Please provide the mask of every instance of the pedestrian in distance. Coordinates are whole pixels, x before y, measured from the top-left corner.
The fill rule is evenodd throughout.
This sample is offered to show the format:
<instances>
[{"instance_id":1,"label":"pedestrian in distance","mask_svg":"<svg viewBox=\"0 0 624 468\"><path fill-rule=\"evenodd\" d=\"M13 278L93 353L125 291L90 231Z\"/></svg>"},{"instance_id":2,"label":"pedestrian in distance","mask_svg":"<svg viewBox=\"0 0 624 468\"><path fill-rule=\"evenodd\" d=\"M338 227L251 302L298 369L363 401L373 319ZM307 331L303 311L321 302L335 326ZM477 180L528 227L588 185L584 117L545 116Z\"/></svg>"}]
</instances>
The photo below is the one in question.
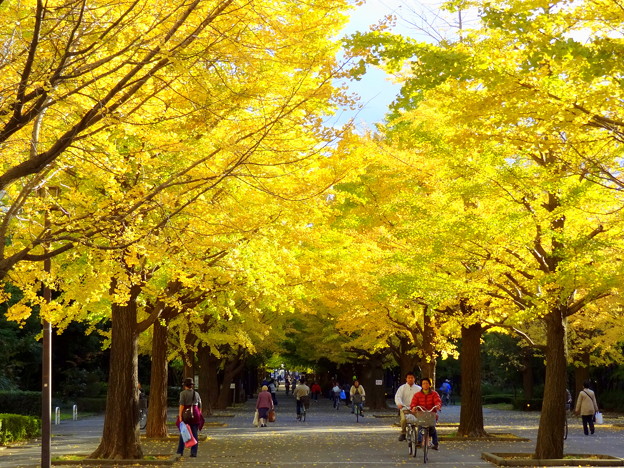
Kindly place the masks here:
<instances>
[{"instance_id":1,"label":"pedestrian in distance","mask_svg":"<svg viewBox=\"0 0 624 468\"><path fill-rule=\"evenodd\" d=\"M418 392L422 390L421 386L415 383L415 374L411 371L406 373L405 377L406 383L399 387L395 395L395 403L399 411L400 417L400 421L401 433L398 440L402 441L406 440L406 435L407 423L404 408L408 410L410 409L410 405L414 395Z\"/></svg>"},{"instance_id":2,"label":"pedestrian in distance","mask_svg":"<svg viewBox=\"0 0 624 468\"><path fill-rule=\"evenodd\" d=\"M316 401L318 401L318 398L321 393L322 390L320 385L316 382L315 381L312 385L311 390L312 398Z\"/></svg>"},{"instance_id":3,"label":"pedestrian in distance","mask_svg":"<svg viewBox=\"0 0 624 468\"><path fill-rule=\"evenodd\" d=\"M595 413L599 411L598 405L596 400L595 393L589 388L591 383L588 379L583 383L584 388L578 395L574 413L581 415L582 419L584 433L586 436L595 432L594 421Z\"/></svg>"},{"instance_id":4,"label":"pedestrian in distance","mask_svg":"<svg viewBox=\"0 0 624 468\"><path fill-rule=\"evenodd\" d=\"M269 411L274 409L274 405L272 396L267 385L263 385L258 395L256 404L256 408L258 412L259 427L266 427L268 418Z\"/></svg>"},{"instance_id":5,"label":"pedestrian in distance","mask_svg":"<svg viewBox=\"0 0 624 468\"><path fill-rule=\"evenodd\" d=\"M199 393L194 388L194 380L191 378L185 378L183 384L184 388L181 392L179 398L179 402L178 421L183 421L183 414L186 409L190 408L192 414L195 414L195 408L192 406L197 406L199 411L201 411L201 399ZM200 429L200 421L195 419L193 422L189 423L193 437L198 441L198 433ZM185 447L185 443L181 435L180 435L177 453L177 457L182 457ZM198 443L190 448L190 457L197 457L198 449Z\"/></svg>"},{"instance_id":6,"label":"pedestrian in distance","mask_svg":"<svg viewBox=\"0 0 624 468\"><path fill-rule=\"evenodd\" d=\"M440 396L436 391L431 388L431 382L429 378L422 378L420 384L422 388L419 392L415 393L410 404L411 413L416 414L417 410L417 407L421 407L426 411L432 411L436 413L436 421L437 419L437 412L441 409L442 405ZM437 431L435 427L429 427L429 434L432 439L434 451L439 448ZM419 436L418 445L422 442L420 439L421 435L419 430L418 438Z\"/></svg>"}]
</instances>

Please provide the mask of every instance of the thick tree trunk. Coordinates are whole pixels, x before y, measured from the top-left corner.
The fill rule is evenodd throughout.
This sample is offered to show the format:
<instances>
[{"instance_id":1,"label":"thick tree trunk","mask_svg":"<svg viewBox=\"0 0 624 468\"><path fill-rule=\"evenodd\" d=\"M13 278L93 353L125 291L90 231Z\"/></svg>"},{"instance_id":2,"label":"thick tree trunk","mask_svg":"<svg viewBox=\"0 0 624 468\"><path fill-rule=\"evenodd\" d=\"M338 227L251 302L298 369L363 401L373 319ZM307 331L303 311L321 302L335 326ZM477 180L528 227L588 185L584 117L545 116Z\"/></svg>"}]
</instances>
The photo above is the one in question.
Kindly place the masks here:
<instances>
[{"instance_id":1,"label":"thick tree trunk","mask_svg":"<svg viewBox=\"0 0 624 468\"><path fill-rule=\"evenodd\" d=\"M198 365L199 391L202 402L202 411L205 416L212 416L212 408L218 394L218 387L216 366L218 359L211 354L209 346L204 344L200 344L197 355Z\"/></svg>"},{"instance_id":2,"label":"thick tree trunk","mask_svg":"<svg viewBox=\"0 0 624 468\"><path fill-rule=\"evenodd\" d=\"M221 382L221 387L217 401L217 409L226 409L234 400L234 393L230 387L230 385L243 369L245 365L245 361L243 358L243 353L239 352L234 355L227 357L223 366L223 379Z\"/></svg>"},{"instance_id":3,"label":"thick tree trunk","mask_svg":"<svg viewBox=\"0 0 624 468\"><path fill-rule=\"evenodd\" d=\"M206 347L202 352L202 348L200 348L200 364L204 369L206 382L199 382L205 389L206 399L202 400L206 414L212 414L213 408L216 408L219 394L219 378L218 374L221 360L215 356Z\"/></svg>"},{"instance_id":4,"label":"thick tree trunk","mask_svg":"<svg viewBox=\"0 0 624 468\"><path fill-rule=\"evenodd\" d=\"M480 437L487 436L484 426L481 389L481 374L482 370L481 359L481 337L483 333L483 329L479 323L466 327L462 327L461 331L462 341L462 350L460 359L461 371L461 375L468 377L463 379L462 388L460 418L460 423L458 431L458 436L469 437Z\"/></svg>"},{"instance_id":5,"label":"thick tree trunk","mask_svg":"<svg viewBox=\"0 0 624 468\"><path fill-rule=\"evenodd\" d=\"M241 371L244 366L244 361L241 355L237 354L236 356L232 356L227 359L224 366L223 380L222 381L216 407L218 409L225 409L233 402L233 392L230 388L230 385Z\"/></svg>"},{"instance_id":6,"label":"thick tree trunk","mask_svg":"<svg viewBox=\"0 0 624 468\"><path fill-rule=\"evenodd\" d=\"M585 363L585 367L575 367L574 375L575 381L575 385L574 390L573 397L576 397L583 389L583 382L589 379L590 360L590 356L588 353L584 353L581 357L581 361Z\"/></svg>"},{"instance_id":7,"label":"thick tree trunk","mask_svg":"<svg viewBox=\"0 0 624 468\"><path fill-rule=\"evenodd\" d=\"M563 457L563 439L565 411L566 366L565 343L565 308L562 306L553 310L545 316L547 340L546 345L546 376L542 409L535 453L535 457L539 459L557 459Z\"/></svg>"},{"instance_id":8,"label":"thick tree trunk","mask_svg":"<svg viewBox=\"0 0 624 468\"><path fill-rule=\"evenodd\" d=\"M523 365L522 371L523 389L523 394L526 399L533 399L534 380L533 375L532 360L528 350L522 355Z\"/></svg>"},{"instance_id":9,"label":"thick tree trunk","mask_svg":"<svg viewBox=\"0 0 624 468\"><path fill-rule=\"evenodd\" d=\"M112 323L109 380L104 426L102 439L97 449L91 454L91 458L108 459L141 459L143 455L140 443L138 417L138 363L136 327L137 321L136 299L139 291L137 287L133 287L127 305L112 304Z\"/></svg>"},{"instance_id":10,"label":"thick tree trunk","mask_svg":"<svg viewBox=\"0 0 624 468\"><path fill-rule=\"evenodd\" d=\"M395 357L400 368L402 380L407 372L414 372L418 377L420 374L419 363L421 358L418 354L414 352L415 346L408 337L399 337L399 346L394 349L396 353Z\"/></svg>"},{"instance_id":11,"label":"thick tree trunk","mask_svg":"<svg viewBox=\"0 0 624 468\"><path fill-rule=\"evenodd\" d=\"M167 325L164 325L157 319L153 325L152 355L151 368L150 384L149 407L146 431L146 436L154 438L164 438L168 437L168 432L166 424L167 420L167 386L168 378L167 355L168 331Z\"/></svg>"},{"instance_id":12,"label":"thick tree trunk","mask_svg":"<svg viewBox=\"0 0 624 468\"><path fill-rule=\"evenodd\" d=\"M383 385L384 373L383 365L379 359L371 359L363 372L361 382L366 392L365 402L367 407L371 409L386 409L385 386ZM382 385L377 385L378 381L382 382Z\"/></svg>"},{"instance_id":13,"label":"thick tree trunk","mask_svg":"<svg viewBox=\"0 0 624 468\"><path fill-rule=\"evenodd\" d=\"M422 377L427 377L431 379L433 388L436 388L436 364L437 356L436 343L437 331L434 317L425 310L424 315L422 350L423 354L421 358L420 365L422 372Z\"/></svg>"}]
</instances>

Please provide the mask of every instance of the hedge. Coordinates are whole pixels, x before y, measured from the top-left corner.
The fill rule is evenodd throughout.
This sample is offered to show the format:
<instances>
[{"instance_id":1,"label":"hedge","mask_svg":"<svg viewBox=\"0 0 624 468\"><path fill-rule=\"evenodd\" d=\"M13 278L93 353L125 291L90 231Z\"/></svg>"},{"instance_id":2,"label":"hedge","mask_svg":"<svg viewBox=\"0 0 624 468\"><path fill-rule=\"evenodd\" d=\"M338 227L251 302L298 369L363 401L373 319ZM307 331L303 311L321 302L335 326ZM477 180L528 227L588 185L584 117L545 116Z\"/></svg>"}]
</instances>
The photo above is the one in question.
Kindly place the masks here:
<instances>
[{"instance_id":1,"label":"hedge","mask_svg":"<svg viewBox=\"0 0 624 468\"><path fill-rule=\"evenodd\" d=\"M4 444L31 439L41 435L41 423L40 419L35 417L11 414L0 414L0 444L4 445Z\"/></svg>"},{"instance_id":2,"label":"hedge","mask_svg":"<svg viewBox=\"0 0 624 468\"><path fill-rule=\"evenodd\" d=\"M32 391L0 391L0 413L16 414L34 416L41 416L41 393Z\"/></svg>"}]
</instances>

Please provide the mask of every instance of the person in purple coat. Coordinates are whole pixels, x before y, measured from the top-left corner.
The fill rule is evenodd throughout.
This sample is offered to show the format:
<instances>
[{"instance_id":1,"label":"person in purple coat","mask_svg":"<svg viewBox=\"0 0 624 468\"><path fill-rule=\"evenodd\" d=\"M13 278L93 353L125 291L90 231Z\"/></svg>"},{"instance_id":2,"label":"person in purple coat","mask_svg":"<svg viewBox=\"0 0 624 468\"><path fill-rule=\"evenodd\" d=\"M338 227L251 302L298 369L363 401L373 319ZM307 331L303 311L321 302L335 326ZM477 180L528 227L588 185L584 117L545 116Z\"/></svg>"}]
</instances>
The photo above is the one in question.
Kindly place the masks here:
<instances>
[{"instance_id":1,"label":"person in purple coat","mask_svg":"<svg viewBox=\"0 0 624 468\"><path fill-rule=\"evenodd\" d=\"M257 399L256 406L257 411L258 409L258 415L260 427L266 427L266 423L268 419L268 414L270 410L274 409L273 399L271 394L268 390L268 385L263 385Z\"/></svg>"}]
</instances>

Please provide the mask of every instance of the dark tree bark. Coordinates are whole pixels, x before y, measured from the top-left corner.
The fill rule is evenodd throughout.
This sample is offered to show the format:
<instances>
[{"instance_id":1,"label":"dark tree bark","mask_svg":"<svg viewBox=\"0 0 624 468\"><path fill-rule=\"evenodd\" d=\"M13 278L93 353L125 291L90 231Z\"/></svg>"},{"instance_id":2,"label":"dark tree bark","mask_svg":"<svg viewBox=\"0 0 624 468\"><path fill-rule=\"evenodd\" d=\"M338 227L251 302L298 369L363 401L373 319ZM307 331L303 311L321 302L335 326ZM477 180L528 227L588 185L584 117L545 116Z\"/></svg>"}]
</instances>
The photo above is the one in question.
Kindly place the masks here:
<instances>
[{"instance_id":1,"label":"dark tree bark","mask_svg":"<svg viewBox=\"0 0 624 468\"><path fill-rule=\"evenodd\" d=\"M164 438L168 437L168 432L166 424L167 418L167 389L168 375L167 358L168 326L157 319L153 325L152 357L151 366L150 384L149 407L146 431L146 436L154 438Z\"/></svg>"},{"instance_id":2,"label":"dark tree bark","mask_svg":"<svg viewBox=\"0 0 624 468\"><path fill-rule=\"evenodd\" d=\"M243 369L244 365L243 352L237 352L236 354L228 357L225 362L223 368L223 376L216 407L218 409L225 409L233 402L233 393L230 387L230 385Z\"/></svg>"},{"instance_id":3,"label":"dark tree bark","mask_svg":"<svg viewBox=\"0 0 624 468\"><path fill-rule=\"evenodd\" d=\"M140 291L140 286L133 286L130 292L130 297L126 305L112 304L112 323L109 380L103 435L100 444L90 457L98 459L141 459L143 455L140 443L138 413L138 378L137 327L137 307L136 300Z\"/></svg>"},{"instance_id":4,"label":"dark tree bark","mask_svg":"<svg viewBox=\"0 0 624 468\"><path fill-rule=\"evenodd\" d=\"M436 347L437 337L437 330L435 320L432 314L429 314L427 308L425 308L424 313L423 335L422 344L422 356L420 362L420 367L422 371L422 377L427 377L431 379L433 388L435 388L437 351Z\"/></svg>"},{"instance_id":5,"label":"dark tree bark","mask_svg":"<svg viewBox=\"0 0 624 468\"><path fill-rule=\"evenodd\" d=\"M386 409L385 388L383 384L384 374L383 364L380 358L374 358L370 360L368 365L364 368L361 381L366 393L366 406L371 409ZM381 381L383 385L377 385L377 381Z\"/></svg>"},{"instance_id":6,"label":"dark tree bark","mask_svg":"<svg viewBox=\"0 0 624 468\"><path fill-rule=\"evenodd\" d=\"M481 387L481 374L482 370L481 357L481 339L483 332L482 326L478 323L466 327L462 327L461 331L462 339L462 352L460 357L461 375L467 377L462 380L462 388L460 418L460 423L458 431L458 436L469 437L480 437L487 436L484 426Z\"/></svg>"},{"instance_id":7,"label":"dark tree bark","mask_svg":"<svg viewBox=\"0 0 624 468\"><path fill-rule=\"evenodd\" d=\"M396 349L396 353L395 358L400 368L401 373L401 377L404 377L407 372L414 372L417 376L420 375L419 363L421 359L419 355L413 353L414 345L406 336L398 337L399 341L399 345Z\"/></svg>"},{"instance_id":8,"label":"dark tree bark","mask_svg":"<svg viewBox=\"0 0 624 468\"><path fill-rule=\"evenodd\" d=\"M528 399L533 399L533 393L534 383L532 363L530 351L526 349L522 356L523 364L522 372L523 388L524 397Z\"/></svg>"},{"instance_id":9,"label":"dark tree bark","mask_svg":"<svg viewBox=\"0 0 624 468\"><path fill-rule=\"evenodd\" d=\"M210 352L210 347L202 343L198 349L198 354L197 354L199 370L199 381L200 395L202 399L202 411L205 416L209 416L213 414L212 409L216 403L218 396L218 378L217 380L219 359Z\"/></svg>"},{"instance_id":10,"label":"dark tree bark","mask_svg":"<svg viewBox=\"0 0 624 468\"><path fill-rule=\"evenodd\" d=\"M546 347L546 376L542 409L535 453L535 457L541 459L557 459L563 457L563 438L565 411L566 368L565 341L565 307L559 306L546 315L545 319L547 340Z\"/></svg>"},{"instance_id":11,"label":"dark tree bark","mask_svg":"<svg viewBox=\"0 0 624 468\"><path fill-rule=\"evenodd\" d=\"M575 367L574 373L575 383L574 391L573 395L574 399L583 389L583 382L589 379L590 360L590 356L588 353L584 353L581 357L581 360L585 363L585 367Z\"/></svg>"},{"instance_id":12,"label":"dark tree bark","mask_svg":"<svg viewBox=\"0 0 624 468\"><path fill-rule=\"evenodd\" d=\"M198 353L198 357L200 364L199 383L204 389L204 394L202 394L202 401L204 405L204 412L208 415L212 415L212 409L216 407L217 401L219 398L219 367L221 360L210 352L209 346L200 346ZM206 396L205 402L204 395Z\"/></svg>"}]
</instances>

